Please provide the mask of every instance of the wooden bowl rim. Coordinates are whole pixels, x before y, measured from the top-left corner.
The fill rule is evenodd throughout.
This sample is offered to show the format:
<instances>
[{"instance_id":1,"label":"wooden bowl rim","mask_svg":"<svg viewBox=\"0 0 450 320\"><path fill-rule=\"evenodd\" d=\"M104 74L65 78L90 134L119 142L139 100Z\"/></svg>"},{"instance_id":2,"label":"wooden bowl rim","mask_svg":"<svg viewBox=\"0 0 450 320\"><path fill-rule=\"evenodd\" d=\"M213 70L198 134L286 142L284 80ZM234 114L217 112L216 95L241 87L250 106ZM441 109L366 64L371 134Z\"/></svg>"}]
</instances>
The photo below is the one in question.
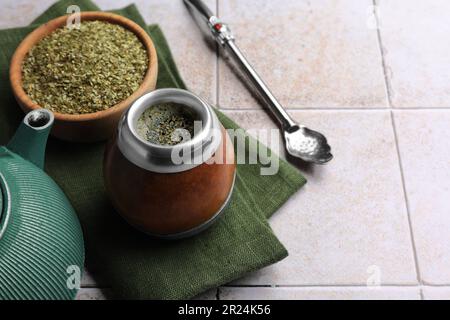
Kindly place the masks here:
<instances>
[{"instance_id":1,"label":"wooden bowl rim","mask_svg":"<svg viewBox=\"0 0 450 320\"><path fill-rule=\"evenodd\" d=\"M94 120L107 117L118 112L122 112L135 100L148 91L147 84L152 81L152 77L157 77L157 54L153 42L147 33L137 24L131 20L117 14L97 11L80 12L80 17L81 21L105 21L119 25L131 31L137 36L144 46L148 54L149 66L142 82L138 89L126 99L107 109L91 113L81 114L68 114L53 112L56 120L77 122ZM43 108L32 101L22 87L22 63L31 48L46 36L65 24L70 13L51 20L43 24L26 36L17 48L12 58L10 68L10 80L12 89L17 99L19 99L25 109L32 110Z\"/></svg>"}]
</instances>

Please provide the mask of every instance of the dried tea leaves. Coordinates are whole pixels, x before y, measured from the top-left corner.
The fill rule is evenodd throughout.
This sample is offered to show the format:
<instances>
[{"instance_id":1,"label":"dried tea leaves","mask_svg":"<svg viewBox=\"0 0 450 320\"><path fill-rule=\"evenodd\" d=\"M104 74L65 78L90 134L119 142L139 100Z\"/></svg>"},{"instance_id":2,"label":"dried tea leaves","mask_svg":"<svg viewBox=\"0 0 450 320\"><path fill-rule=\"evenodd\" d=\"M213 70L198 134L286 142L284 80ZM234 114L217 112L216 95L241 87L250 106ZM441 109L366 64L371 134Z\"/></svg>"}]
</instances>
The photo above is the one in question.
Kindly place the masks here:
<instances>
[{"instance_id":1,"label":"dried tea leaves","mask_svg":"<svg viewBox=\"0 0 450 320\"><path fill-rule=\"evenodd\" d=\"M173 103L165 103L152 106L143 113L138 120L137 125L137 132L139 136L145 140L155 144L164 145L176 145L194 136L194 116L189 112L185 106Z\"/></svg>"},{"instance_id":2,"label":"dried tea leaves","mask_svg":"<svg viewBox=\"0 0 450 320\"><path fill-rule=\"evenodd\" d=\"M81 23L80 29L63 27L56 30L36 44L30 51L24 60L22 67L22 74L23 88L33 101L39 105L54 112L69 114L82 114L95 112L108 109L127 98L138 89L143 80L149 65L147 52L144 46L135 34L121 26L101 21L86 21Z\"/></svg>"}]
</instances>

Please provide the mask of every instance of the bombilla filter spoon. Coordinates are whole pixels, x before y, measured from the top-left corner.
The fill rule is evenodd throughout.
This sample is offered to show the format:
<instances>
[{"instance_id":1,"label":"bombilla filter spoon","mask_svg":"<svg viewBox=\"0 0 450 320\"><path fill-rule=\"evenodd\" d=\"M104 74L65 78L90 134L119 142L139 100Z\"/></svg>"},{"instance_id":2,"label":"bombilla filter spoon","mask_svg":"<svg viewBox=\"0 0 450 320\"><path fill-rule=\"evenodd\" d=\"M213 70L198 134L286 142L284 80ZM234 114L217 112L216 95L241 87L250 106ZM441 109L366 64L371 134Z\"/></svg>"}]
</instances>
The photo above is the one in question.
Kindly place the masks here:
<instances>
[{"instance_id":1,"label":"bombilla filter spoon","mask_svg":"<svg viewBox=\"0 0 450 320\"><path fill-rule=\"evenodd\" d=\"M267 109L269 109L279 122L284 135L286 148L288 153L305 161L318 164L325 164L333 158L330 147L325 136L318 132L296 123L289 115L281 105L242 53L235 43L235 39L228 26L212 13L212 11L200 0L184 0L187 6L200 26L207 34L212 35L214 39L219 45L232 59L237 64L239 68L249 80L255 89L257 93L265 103Z\"/></svg>"},{"instance_id":2,"label":"bombilla filter spoon","mask_svg":"<svg viewBox=\"0 0 450 320\"><path fill-rule=\"evenodd\" d=\"M330 147L325 136L318 132L296 123L285 110L271 92L263 81L254 70L233 41L227 41L224 45L227 51L252 83L257 93L265 103L265 105L272 113L278 121L283 132L286 149L290 155L302 159L303 161L318 164L324 164L328 162L333 158Z\"/></svg>"}]
</instances>

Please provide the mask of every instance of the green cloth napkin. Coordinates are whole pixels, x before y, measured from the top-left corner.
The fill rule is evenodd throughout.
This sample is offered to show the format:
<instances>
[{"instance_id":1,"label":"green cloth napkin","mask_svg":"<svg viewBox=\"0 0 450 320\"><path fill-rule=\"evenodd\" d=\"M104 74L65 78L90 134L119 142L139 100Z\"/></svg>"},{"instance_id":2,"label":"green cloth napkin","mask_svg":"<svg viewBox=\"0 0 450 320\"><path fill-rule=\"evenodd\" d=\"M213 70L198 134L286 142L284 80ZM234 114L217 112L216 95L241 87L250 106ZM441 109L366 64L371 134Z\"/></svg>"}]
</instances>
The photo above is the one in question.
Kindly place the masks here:
<instances>
[{"instance_id":1,"label":"green cloth napkin","mask_svg":"<svg viewBox=\"0 0 450 320\"><path fill-rule=\"evenodd\" d=\"M84 231L88 269L92 260L102 271L102 279L112 286L114 297L141 299L184 299L193 297L204 291L227 283L253 271L276 262L287 256L287 252L272 232L267 220L284 202L304 184L305 180L296 169L281 160L278 174L271 176L260 176L261 164L251 165L238 165L236 183L231 203L219 221L208 230L192 238L176 241L155 241L128 226L111 206L103 186L102 163L104 143L88 144L71 144L51 138L48 144L45 169L64 190L77 212ZM72 1L64 0L55 4L39 17L30 27L0 30L0 144L5 144L12 135L24 115L13 98L10 88L8 76L10 58L20 42L26 35L40 24L65 13ZM131 5L115 12L131 19L147 30L156 45L159 62L158 88L169 87L185 88L162 32L157 25L147 26L135 6ZM76 1L82 11L99 10L90 0ZM217 112L221 121L226 128L239 128L234 122L218 111Z\"/></svg>"}]
</instances>

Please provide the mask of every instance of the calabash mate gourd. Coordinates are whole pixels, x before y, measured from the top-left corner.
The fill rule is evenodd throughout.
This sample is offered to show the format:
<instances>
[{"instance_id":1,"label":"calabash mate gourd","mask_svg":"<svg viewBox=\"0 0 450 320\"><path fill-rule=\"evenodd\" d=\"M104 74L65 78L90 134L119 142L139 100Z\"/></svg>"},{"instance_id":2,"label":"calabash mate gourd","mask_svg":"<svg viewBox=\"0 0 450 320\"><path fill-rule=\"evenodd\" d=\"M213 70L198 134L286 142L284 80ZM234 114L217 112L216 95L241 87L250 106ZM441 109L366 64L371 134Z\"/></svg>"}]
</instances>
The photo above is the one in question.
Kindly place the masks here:
<instances>
[{"instance_id":1,"label":"calabash mate gourd","mask_svg":"<svg viewBox=\"0 0 450 320\"><path fill-rule=\"evenodd\" d=\"M224 211L230 201L235 178L236 166L233 143L211 106L192 93L185 90L168 88L155 90L137 99L122 116L117 133L106 147L103 167L106 190L115 208L129 224L151 236L163 239L178 239L192 236L205 230L215 222ZM175 121L165 119L165 125L171 130L179 122L189 128L193 124L181 117L186 116L185 111L194 116L195 136L188 141L183 141L183 145L162 145L144 142L137 129L140 117L153 109L158 119L175 117ZM148 107L167 103L174 104L182 104L182 110L173 108L169 114L160 115L161 108ZM197 121L201 121L202 127L197 130ZM180 151L183 156L178 158Z\"/></svg>"}]
</instances>

